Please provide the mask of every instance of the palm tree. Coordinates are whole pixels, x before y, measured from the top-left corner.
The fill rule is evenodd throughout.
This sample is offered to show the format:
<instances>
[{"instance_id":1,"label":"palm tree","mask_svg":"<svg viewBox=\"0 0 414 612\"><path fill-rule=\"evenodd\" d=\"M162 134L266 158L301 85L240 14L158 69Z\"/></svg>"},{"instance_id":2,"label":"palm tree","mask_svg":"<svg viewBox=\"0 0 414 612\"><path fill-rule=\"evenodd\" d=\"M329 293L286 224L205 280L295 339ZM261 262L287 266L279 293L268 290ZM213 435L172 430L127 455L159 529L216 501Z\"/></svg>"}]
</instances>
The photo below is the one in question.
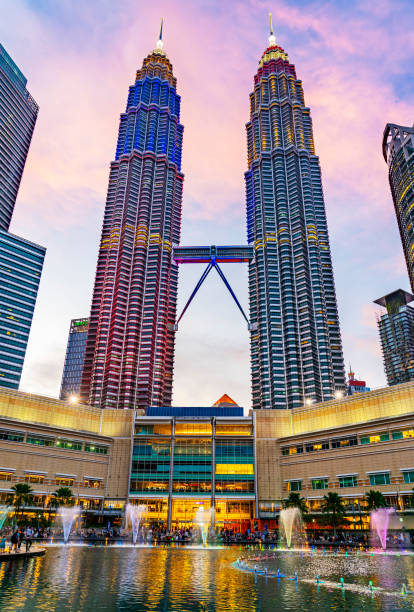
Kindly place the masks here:
<instances>
[{"instance_id":1,"label":"palm tree","mask_svg":"<svg viewBox=\"0 0 414 612\"><path fill-rule=\"evenodd\" d=\"M384 507L387 505L384 495L380 491L374 490L369 490L365 495L369 510L372 510Z\"/></svg>"},{"instance_id":2,"label":"palm tree","mask_svg":"<svg viewBox=\"0 0 414 612\"><path fill-rule=\"evenodd\" d=\"M75 503L75 499L72 490L68 487L60 487L55 491L51 494L51 498L49 502L49 507L52 507L56 509L61 506L73 506Z\"/></svg>"},{"instance_id":3,"label":"palm tree","mask_svg":"<svg viewBox=\"0 0 414 612\"><path fill-rule=\"evenodd\" d=\"M15 511L16 523L18 518L19 512L23 513L24 506L32 501L33 497L33 489L29 484L25 483L19 483L11 487L12 492L8 498L8 503L13 504Z\"/></svg>"},{"instance_id":4,"label":"palm tree","mask_svg":"<svg viewBox=\"0 0 414 612\"><path fill-rule=\"evenodd\" d=\"M291 492L288 498L285 502L285 507L297 507L300 511L304 517L308 512L308 507L306 501L300 494L295 492Z\"/></svg>"},{"instance_id":5,"label":"palm tree","mask_svg":"<svg viewBox=\"0 0 414 612\"><path fill-rule=\"evenodd\" d=\"M330 492L323 497L323 501L321 507L322 513L326 515L332 524L334 532L334 537L336 537L336 526L340 524L345 513L345 511L341 497L336 493Z\"/></svg>"}]
</instances>

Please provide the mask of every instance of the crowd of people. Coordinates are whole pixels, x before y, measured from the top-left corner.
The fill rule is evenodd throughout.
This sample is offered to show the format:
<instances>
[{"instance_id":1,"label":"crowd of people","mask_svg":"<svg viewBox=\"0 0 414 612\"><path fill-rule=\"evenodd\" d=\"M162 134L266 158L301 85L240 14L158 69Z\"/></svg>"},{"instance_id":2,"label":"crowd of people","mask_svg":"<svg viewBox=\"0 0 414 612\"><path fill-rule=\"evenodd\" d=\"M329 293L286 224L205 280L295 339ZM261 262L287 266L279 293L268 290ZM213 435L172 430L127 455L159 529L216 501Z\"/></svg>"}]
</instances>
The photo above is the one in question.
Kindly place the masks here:
<instances>
[{"instance_id":1,"label":"crowd of people","mask_svg":"<svg viewBox=\"0 0 414 612\"><path fill-rule=\"evenodd\" d=\"M25 552L29 552L32 546L33 541L44 542L63 539L63 530L58 528L50 528L34 527L30 525L25 527L8 527L1 530L0 535L0 554L7 552L21 552L23 543ZM278 530L271 530L265 526L264 530L243 530L209 527L206 534L209 543L228 545L238 544L265 547L274 547L280 543L280 536ZM151 526L141 526L137 534L137 542L148 544L186 544L199 543L201 539L200 527L196 526L191 526L173 529L155 525ZM330 547L334 546L361 547L368 548L372 543L372 537L368 532L348 531L339 531L334 535L332 531L308 531L301 541L293 544L306 544L313 547ZM70 536L71 540L83 541L93 544L109 543L113 541L131 541L131 530L109 525L104 528L89 528L73 529ZM387 547L396 549L401 548L411 548L414 544L414 534L403 529L396 532L389 532L387 539Z\"/></svg>"},{"instance_id":2,"label":"crowd of people","mask_svg":"<svg viewBox=\"0 0 414 612\"><path fill-rule=\"evenodd\" d=\"M17 553L21 552L21 547L24 542L25 546L25 552L29 552L31 548L34 538L39 536L30 525L25 528L16 528L14 529L10 528L3 530L0 537L0 554L3 554L7 552L12 553L12 552Z\"/></svg>"}]
</instances>

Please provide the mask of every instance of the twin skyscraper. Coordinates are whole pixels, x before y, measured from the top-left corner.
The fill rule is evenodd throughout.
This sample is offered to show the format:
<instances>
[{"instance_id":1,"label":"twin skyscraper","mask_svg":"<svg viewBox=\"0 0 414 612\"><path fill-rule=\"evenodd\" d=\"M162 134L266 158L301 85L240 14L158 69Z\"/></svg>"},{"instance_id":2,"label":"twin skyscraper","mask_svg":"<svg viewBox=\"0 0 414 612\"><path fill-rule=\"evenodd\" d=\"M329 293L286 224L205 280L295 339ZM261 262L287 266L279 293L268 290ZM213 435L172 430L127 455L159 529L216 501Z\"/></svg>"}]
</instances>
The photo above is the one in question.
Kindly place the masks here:
<instances>
[{"instance_id":1,"label":"twin skyscraper","mask_svg":"<svg viewBox=\"0 0 414 612\"><path fill-rule=\"evenodd\" d=\"M271 27L269 43L260 60L250 99L250 119L247 125L248 169L245 175L247 211L247 239L251 254L248 260L253 408L292 408L316 401L329 400L345 390L344 365L319 161L314 149L310 111L305 104L302 85L285 51L277 43ZM173 250L179 246L184 175L181 170L183 127L180 121L180 101L171 64L164 50L161 31L156 47L145 59L128 94L126 109L121 115L115 158L111 166L86 347L81 389L81 400L101 408L140 408L171 405L172 397L178 270Z\"/></svg>"}]
</instances>

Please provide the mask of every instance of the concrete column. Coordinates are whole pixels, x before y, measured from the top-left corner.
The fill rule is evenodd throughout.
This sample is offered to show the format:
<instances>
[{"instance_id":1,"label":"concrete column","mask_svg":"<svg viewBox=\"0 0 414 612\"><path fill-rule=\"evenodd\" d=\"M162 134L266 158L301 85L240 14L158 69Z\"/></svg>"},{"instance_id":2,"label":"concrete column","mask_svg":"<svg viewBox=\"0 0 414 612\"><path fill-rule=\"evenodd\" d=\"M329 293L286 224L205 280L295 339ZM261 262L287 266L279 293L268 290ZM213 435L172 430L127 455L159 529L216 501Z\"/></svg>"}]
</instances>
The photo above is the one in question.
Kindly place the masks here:
<instances>
[{"instance_id":1,"label":"concrete column","mask_svg":"<svg viewBox=\"0 0 414 612\"><path fill-rule=\"evenodd\" d=\"M212 486L211 493L211 507L214 511L213 513L212 526L215 527L215 463L216 447L215 440L216 424L216 420L213 416L211 420L212 424L212 469L211 488Z\"/></svg>"},{"instance_id":2,"label":"concrete column","mask_svg":"<svg viewBox=\"0 0 414 612\"><path fill-rule=\"evenodd\" d=\"M259 518L259 510L258 495L257 472L257 459L256 436L256 414L253 409L252 425L253 429L253 436L254 444L253 442L254 456L254 476L255 498L255 519Z\"/></svg>"},{"instance_id":3,"label":"concrete column","mask_svg":"<svg viewBox=\"0 0 414 612\"><path fill-rule=\"evenodd\" d=\"M173 478L174 456L174 449L175 427L175 417L173 417L171 421L172 433L171 437L170 466L169 480L168 503L168 521L167 526L169 531L171 529L172 507L172 494Z\"/></svg>"}]
</instances>

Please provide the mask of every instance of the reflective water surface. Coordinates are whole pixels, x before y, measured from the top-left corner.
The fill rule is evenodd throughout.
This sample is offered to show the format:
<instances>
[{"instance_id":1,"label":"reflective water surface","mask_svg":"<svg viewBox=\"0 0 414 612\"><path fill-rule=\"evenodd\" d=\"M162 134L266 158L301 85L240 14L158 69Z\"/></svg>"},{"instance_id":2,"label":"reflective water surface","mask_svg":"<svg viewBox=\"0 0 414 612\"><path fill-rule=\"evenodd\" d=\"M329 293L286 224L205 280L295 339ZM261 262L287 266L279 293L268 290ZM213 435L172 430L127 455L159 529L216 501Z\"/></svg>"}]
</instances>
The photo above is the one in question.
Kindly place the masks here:
<instances>
[{"instance_id":1,"label":"reflective water surface","mask_svg":"<svg viewBox=\"0 0 414 612\"><path fill-rule=\"evenodd\" d=\"M414 557L354 555L334 557L320 554L312 556L308 553L270 553L235 549L99 547L49 547L44 557L0 564L0 608L1 612L28 611L62 612L71 611L178 611L182 612L205 611L294 611L375 611L414 610L414 594L400 595L403 581L409 591L414 591ZM235 561L240 556L248 558L250 567L277 569L287 577L279 579L236 568ZM372 596L368 587L370 579L378 589ZM325 582L317 587L316 574ZM297 571L298 581L288 579ZM340 587L340 576L344 578L345 589Z\"/></svg>"}]
</instances>

